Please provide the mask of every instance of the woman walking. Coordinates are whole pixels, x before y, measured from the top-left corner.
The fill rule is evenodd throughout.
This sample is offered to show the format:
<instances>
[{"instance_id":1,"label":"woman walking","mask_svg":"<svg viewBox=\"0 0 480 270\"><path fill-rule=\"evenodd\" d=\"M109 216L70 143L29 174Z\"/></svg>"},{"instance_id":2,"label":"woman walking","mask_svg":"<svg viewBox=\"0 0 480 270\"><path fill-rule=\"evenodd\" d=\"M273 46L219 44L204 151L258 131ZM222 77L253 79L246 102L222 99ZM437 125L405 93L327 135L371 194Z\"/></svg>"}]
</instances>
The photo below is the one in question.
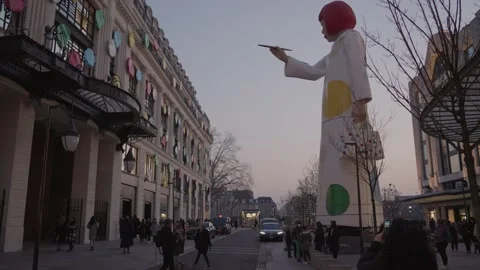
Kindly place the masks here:
<instances>
[{"instance_id":1,"label":"woman walking","mask_svg":"<svg viewBox=\"0 0 480 270\"><path fill-rule=\"evenodd\" d=\"M201 254L204 257L207 264L207 267L204 269L211 269L209 259L207 255L207 252L210 247L211 250L212 245L210 240L210 236L204 225L205 224L201 224L200 229L199 229L195 238L195 247L197 250L197 256L195 262L191 265L194 269L199 260Z\"/></svg>"},{"instance_id":2,"label":"woman walking","mask_svg":"<svg viewBox=\"0 0 480 270\"><path fill-rule=\"evenodd\" d=\"M99 225L99 224L96 220L95 216L92 216L90 220L87 225L87 227L89 230L90 252L94 250L95 242L97 236Z\"/></svg>"},{"instance_id":3,"label":"woman walking","mask_svg":"<svg viewBox=\"0 0 480 270\"><path fill-rule=\"evenodd\" d=\"M441 257L444 269L445 268L447 268L448 264L448 257L446 253L446 249L448 245L448 244L451 240L451 236L445 220L438 220L437 222L437 226L435 229L433 236L437 250Z\"/></svg>"},{"instance_id":4,"label":"woman walking","mask_svg":"<svg viewBox=\"0 0 480 270\"><path fill-rule=\"evenodd\" d=\"M74 247L74 243L76 242L77 238L77 232L78 228L76 223L76 219L74 217L70 217L70 220L67 226L66 231L66 242L68 243L69 247L68 252L70 252L72 251Z\"/></svg>"},{"instance_id":5,"label":"woman walking","mask_svg":"<svg viewBox=\"0 0 480 270\"><path fill-rule=\"evenodd\" d=\"M306 264L311 261L310 246L311 248L312 241L312 237L311 232L306 228L308 227L304 226L301 238L301 247L303 255L304 260L304 264Z\"/></svg>"},{"instance_id":6,"label":"woman walking","mask_svg":"<svg viewBox=\"0 0 480 270\"><path fill-rule=\"evenodd\" d=\"M332 252L334 260L335 258L336 260L338 255L339 249L339 239L340 237L336 222L337 221L331 221L331 224L329 232L328 231L327 241L329 249Z\"/></svg>"},{"instance_id":7,"label":"woman walking","mask_svg":"<svg viewBox=\"0 0 480 270\"><path fill-rule=\"evenodd\" d=\"M178 265L180 268L180 270L184 270L185 265L180 259L180 254L183 254L184 252L185 239L184 234L184 230L181 222L177 222L176 225L174 233L175 233L176 239L174 254L175 265Z\"/></svg>"},{"instance_id":8,"label":"woman walking","mask_svg":"<svg viewBox=\"0 0 480 270\"><path fill-rule=\"evenodd\" d=\"M325 241L325 234L322 223L321 222L317 222L317 227L315 233L315 250L319 251L321 252L323 248Z\"/></svg>"},{"instance_id":9,"label":"woman walking","mask_svg":"<svg viewBox=\"0 0 480 270\"><path fill-rule=\"evenodd\" d=\"M120 248L123 248L123 253L130 253L130 247L133 246L133 240L135 232L135 230L132 221L131 221L129 216L124 216L120 221L120 233L121 241Z\"/></svg>"}]
</instances>

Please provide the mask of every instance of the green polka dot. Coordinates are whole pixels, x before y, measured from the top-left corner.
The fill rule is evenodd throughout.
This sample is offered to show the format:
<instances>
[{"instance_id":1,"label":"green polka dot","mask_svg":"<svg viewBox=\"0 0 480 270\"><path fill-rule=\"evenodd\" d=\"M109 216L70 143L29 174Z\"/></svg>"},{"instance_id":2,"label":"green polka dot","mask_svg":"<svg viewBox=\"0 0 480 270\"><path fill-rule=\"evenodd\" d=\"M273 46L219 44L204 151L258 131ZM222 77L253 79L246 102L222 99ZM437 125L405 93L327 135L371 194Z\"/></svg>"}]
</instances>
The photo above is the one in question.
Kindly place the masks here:
<instances>
[{"instance_id":1,"label":"green polka dot","mask_svg":"<svg viewBox=\"0 0 480 270\"><path fill-rule=\"evenodd\" d=\"M350 202L350 197L348 191L341 185L337 184L333 184L328 187L326 198L326 205L327 211L329 215L334 216L341 215L346 212L349 206Z\"/></svg>"}]
</instances>

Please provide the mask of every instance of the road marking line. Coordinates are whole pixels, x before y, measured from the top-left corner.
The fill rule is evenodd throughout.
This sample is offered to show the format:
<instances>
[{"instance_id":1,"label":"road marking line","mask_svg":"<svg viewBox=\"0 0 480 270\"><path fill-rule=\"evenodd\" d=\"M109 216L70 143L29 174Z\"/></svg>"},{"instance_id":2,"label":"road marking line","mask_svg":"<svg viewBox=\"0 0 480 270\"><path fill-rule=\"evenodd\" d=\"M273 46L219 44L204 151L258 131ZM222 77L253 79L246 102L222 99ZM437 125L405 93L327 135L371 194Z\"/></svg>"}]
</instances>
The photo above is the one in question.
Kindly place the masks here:
<instances>
[{"instance_id":1,"label":"road marking line","mask_svg":"<svg viewBox=\"0 0 480 270\"><path fill-rule=\"evenodd\" d=\"M210 254L229 254L236 255L234 254L243 255L257 255L260 253L258 252L221 252L211 251L207 253Z\"/></svg>"}]
</instances>

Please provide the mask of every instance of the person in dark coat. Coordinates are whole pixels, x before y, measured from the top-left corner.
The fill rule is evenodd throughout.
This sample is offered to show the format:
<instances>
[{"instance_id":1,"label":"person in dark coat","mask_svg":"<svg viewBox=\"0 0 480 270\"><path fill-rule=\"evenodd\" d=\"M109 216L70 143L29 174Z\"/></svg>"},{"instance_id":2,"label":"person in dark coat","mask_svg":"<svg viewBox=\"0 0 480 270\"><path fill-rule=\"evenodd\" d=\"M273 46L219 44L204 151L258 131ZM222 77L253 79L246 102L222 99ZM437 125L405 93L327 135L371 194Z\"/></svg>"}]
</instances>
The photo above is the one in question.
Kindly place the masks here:
<instances>
[{"instance_id":1,"label":"person in dark coat","mask_svg":"<svg viewBox=\"0 0 480 270\"><path fill-rule=\"evenodd\" d=\"M448 228L451 236L451 247L452 251L457 251L458 253L458 247L459 239L458 234L455 223L451 223L450 221L447 221Z\"/></svg>"},{"instance_id":2,"label":"person in dark coat","mask_svg":"<svg viewBox=\"0 0 480 270\"><path fill-rule=\"evenodd\" d=\"M321 252L323 247L325 243L325 234L322 223L320 222L318 222L316 223L317 227L315 231L315 250L319 251Z\"/></svg>"},{"instance_id":3,"label":"person in dark coat","mask_svg":"<svg viewBox=\"0 0 480 270\"><path fill-rule=\"evenodd\" d=\"M162 253L163 257L163 265L160 269L166 269L175 270L174 256L176 241L176 237L173 231L173 221L170 219L166 219L163 226L161 230L157 232L157 244L156 242L157 247L161 248Z\"/></svg>"},{"instance_id":4,"label":"person in dark coat","mask_svg":"<svg viewBox=\"0 0 480 270\"><path fill-rule=\"evenodd\" d=\"M58 253L61 249L62 244L65 242L67 225L66 220L64 216L60 216L56 223L54 231L55 233L55 241L57 245L57 251Z\"/></svg>"},{"instance_id":5,"label":"person in dark coat","mask_svg":"<svg viewBox=\"0 0 480 270\"><path fill-rule=\"evenodd\" d=\"M196 235L195 240L195 247L197 250L197 256L195 262L191 265L194 269L199 260L201 254L202 255L203 255L208 266L204 269L211 269L209 259L207 255L207 252L210 247L211 250L212 245L210 240L210 236L203 223L201 225Z\"/></svg>"},{"instance_id":6,"label":"person in dark coat","mask_svg":"<svg viewBox=\"0 0 480 270\"><path fill-rule=\"evenodd\" d=\"M133 240L135 232L134 227L132 221L129 216L124 216L120 221L120 232L121 242L120 247L123 248L123 253L130 253L130 247L133 246Z\"/></svg>"},{"instance_id":7,"label":"person in dark coat","mask_svg":"<svg viewBox=\"0 0 480 270\"><path fill-rule=\"evenodd\" d=\"M292 257L291 252L293 241L292 236L292 232L290 228L288 227L287 226L285 233L285 241L287 250L288 258L290 258Z\"/></svg>"},{"instance_id":8,"label":"person in dark coat","mask_svg":"<svg viewBox=\"0 0 480 270\"><path fill-rule=\"evenodd\" d=\"M398 219L393 221L387 231L384 231L377 235L365 253L361 255L357 265L357 270L382 270L397 269L402 270L406 269L411 270L438 270L436 255L430 243L423 226L418 221L410 221Z\"/></svg>"},{"instance_id":9,"label":"person in dark coat","mask_svg":"<svg viewBox=\"0 0 480 270\"><path fill-rule=\"evenodd\" d=\"M337 259L340 244L339 243L339 237L340 239L339 231L336 224L336 221L331 221L331 224L330 229L327 236L327 243L330 251L332 252L334 260L335 259Z\"/></svg>"}]
</instances>

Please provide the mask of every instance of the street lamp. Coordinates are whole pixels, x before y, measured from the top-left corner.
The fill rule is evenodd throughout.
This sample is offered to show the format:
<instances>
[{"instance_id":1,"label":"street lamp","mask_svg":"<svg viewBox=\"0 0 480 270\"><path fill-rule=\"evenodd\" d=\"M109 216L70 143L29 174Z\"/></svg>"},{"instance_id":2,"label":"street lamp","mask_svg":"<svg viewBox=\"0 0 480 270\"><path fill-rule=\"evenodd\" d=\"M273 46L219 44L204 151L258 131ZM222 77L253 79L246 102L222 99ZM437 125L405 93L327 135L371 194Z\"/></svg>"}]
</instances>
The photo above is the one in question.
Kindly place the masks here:
<instances>
[{"instance_id":1,"label":"street lamp","mask_svg":"<svg viewBox=\"0 0 480 270\"><path fill-rule=\"evenodd\" d=\"M132 147L130 146L128 151L123 161L125 170L129 173L131 173L133 170L135 166L136 162L136 160L133 154Z\"/></svg>"},{"instance_id":2,"label":"street lamp","mask_svg":"<svg viewBox=\"0 0 480 270\"><path fill-rule=\"evenodd\" d=\"M73 119L70 119L69 126L69 128L62 137L62 142L64 149L68 152L74 152L76 149L78 145L79 141L79 135L75 126Z\"/></svg>"},{"instance_id":3,"label":"street lamp","mask_svg":"<svg viewBox=\"0 0 480 270\"><path fill-rule=\"evenodd\" d=\"M41 229L42 225L43 211L44 198L46 177L48 161L49 144L50 138L51 116L51 110L54 109L61 108L61 105L47 106L47 116L45 120L45 134L42 165L42 170L40 182L37 206L36 232L36 236L34 245L34 249L32 269L34 270L38 270L39 252L39 245L41 241L42 233ZM67 152L74 152L78 146L79 140L79 135L76 129L72 119L70 119L69 128L66 133L62 137L62 141L64 148Z\"/></svg>"},{"instance_id":4,"label":"street lamp","mask_svg":"<svg viewBox=\"0 0 480 270\"><path fill-rule=\"evenodd\" d=\"M466 218L467 222L469 219L469 211L467 207L467 203L465 193L465 182L466 182L462 177L460 184L461 182L461 188L460 186L459 188L457 184L456 186L457 189L461 189L463 197L464 206ZM457 181L456 185L457 183L458 183Z\"/></svg>"},{"instance_id":5,"label":"street lamp","mask_svg":"<svg viewBox=\"0 0 480 270\"><path fill-rule=\"evenodd\" d=\"M359 224L360 234L360 253L363 254L364 250L363 228L362 221L361 197L360 186L359 164L358 160L358 156L359 152L358 149L358 145L355 143L345 143L345 145L347 145L354 146L355 150L355 155L356 171L357 189L357 193L358 213Z\"/></svg>"}]
</instances>

